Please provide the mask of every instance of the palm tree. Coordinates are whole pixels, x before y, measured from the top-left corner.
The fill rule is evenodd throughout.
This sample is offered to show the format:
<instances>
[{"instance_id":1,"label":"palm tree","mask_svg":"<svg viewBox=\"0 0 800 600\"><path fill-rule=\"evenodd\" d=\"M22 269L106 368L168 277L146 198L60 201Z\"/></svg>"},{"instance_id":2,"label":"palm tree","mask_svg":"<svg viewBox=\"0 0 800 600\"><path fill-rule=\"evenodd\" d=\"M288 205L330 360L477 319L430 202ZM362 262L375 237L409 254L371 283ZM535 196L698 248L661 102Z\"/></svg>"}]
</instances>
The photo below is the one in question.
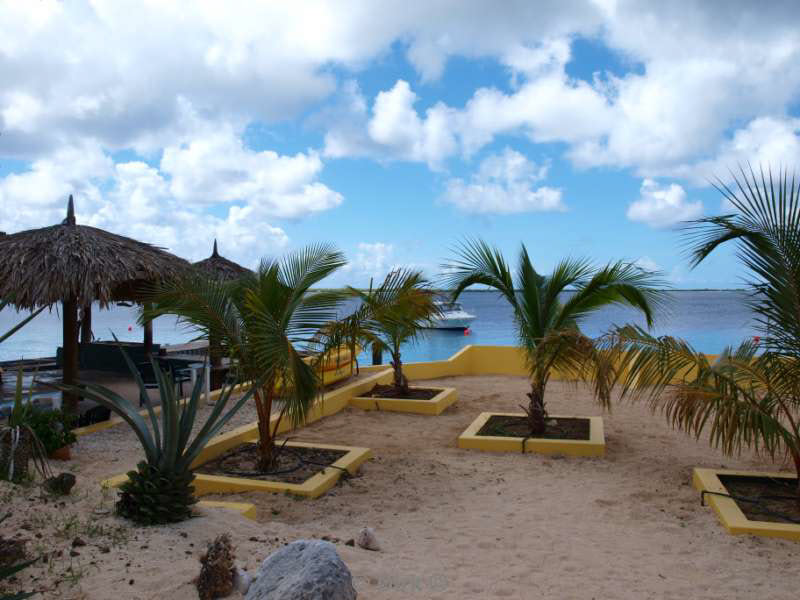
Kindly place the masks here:
<instances>
[{"instance_id":1,"label":"palm tree","mask_svg":"<svg viewBox=\"0 0 800 600\"><path fill-rule=\"evenodd\" d=\"M408 380L402 371L401 347L416 338L424 327L428 325L440 312L435 300L436 295L420 271L399 269L390 272L380 286L373 288L371 283L368 292L349 287L348 292L362 302L355 321L359 323L358 335L374 348L388 351L394 371L394 387L399 395L406 396L410 393Z\"/></svg>"},{"instance_id":2,"label":"palm tree","mask_svg":"<svg viewBox=\"0 0 800 600\"><path fill-rule=\"evenodd\" d=\"M711 443L727 454L739 453L746 446L765 452L773 458L785 453L792 458L798 477L798 502L800 497L800 184L784 170L775 177L740 168L740 175L733 175L733 185L729 186L718 179L715 186L736 213L700 219L687 224L684 234L691 251L691 266L697 266L719 247L729 242L736 243L738 257L750 273L751 306L755 314L760 343L748 340L735 349L727 348L714 362L684 341L668 338L656 338L636 328L620 328L609 339L609 347L619 354L624 365L623 394L648 399L653 409L662 410L673 425L698 436L709 427Z\"/></svg>"},{"instance_id":3,"label":"palm tree","mask_svg":"<svg viewBox=\"0 0 800 600\"><path fill-rule=\"evenodd\" d=\"M590 379L594 384L594 395L605 408L609 406L615 366L593 341L580 331L579 324L583 318L610 304L624 304L640 310L645 316L648 326L652 324L654 308L659 304L660 294L654 287L659 281L655 276L629 263L617 262L596 270L585 260L563 259L549 276L541 276L533 267L526 247L522 245L515 279L507 262L499 251L481 240L465 241L456 249L457 259L446 265L446 281L452 288L454 302L464 290L475 284L488 286L498 291L512 307L519 342L525 353L531 380L528 406L524 407L527 415L531 435L540 436L545 432L548 419L545 401L545 390L554 368L562 373ZM562 303L559 295L571 288L576 291Z\"/></svg>"},{"instance_id":4,"label":"palm tree","mask_svg":"<svg viewBox=\"0 0 800 600\"><path fill-rule=\"evenodd\" d=\"M263 260L255 273L233 282L213 281L201 275L188 275L185 279L162 286L153 297L154 307L142 317L148 319L164 314L174 314L204 337L215 340L236 367L239 380L253 382L259 429L259 470L270 471L276 457L274 440L283 419L288 417L294 425L302 423L321 385L321 378L315 364L304 361L304 353L312 349L327 349L326 326L336 319L336 310L343 296L343 292L311 291L313 287L346 263L343 255L330 245L320 243L286 255L282 260ZM271 424L272 409L278 399L282 403L275 425Z\"/></svg>"}]
</instances>

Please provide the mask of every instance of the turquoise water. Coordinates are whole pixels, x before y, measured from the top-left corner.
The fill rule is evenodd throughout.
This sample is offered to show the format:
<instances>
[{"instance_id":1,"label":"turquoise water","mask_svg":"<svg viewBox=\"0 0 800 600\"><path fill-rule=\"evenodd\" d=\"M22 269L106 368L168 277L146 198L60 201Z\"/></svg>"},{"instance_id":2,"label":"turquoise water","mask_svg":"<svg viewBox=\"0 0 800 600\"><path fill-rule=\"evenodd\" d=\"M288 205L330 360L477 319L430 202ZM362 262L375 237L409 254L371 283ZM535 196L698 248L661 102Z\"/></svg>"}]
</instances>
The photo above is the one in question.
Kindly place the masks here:
<instances>
[{"instance_id":1,"label":"turquoise water","mask_svg":"<svg viewBox=\"0 0 800 600\"><path fill-rule=\"evenodd\" d=\"M752 313L746 304L748 296L744 291L680 291L670 293L667 305L655 325L654 332L687 339L696 349L709 353L719 352L727 345L735 344L756 334ZM460 299L464 308L477 316L469 335L456 331L430 331L417 343L405 349L403 356L404 361L421 361L447 358L468 344L508 345L516 343L510 307L493 292L465 292ZM54 356L56 348L61 342L61 323L59 311L55 306L51 312L46 311L0 346L0 360ZM93 330L98 339L112 339L112 332L123 341L142 341L143 331L136 323L136 308L116 307L110 310L95 310L93 316ZM582 322L582 330L590 336L599 335L615 324L636 323L644 325L643 321L634 311L621 307L608 307ZM162 317L154 322L154 341L163 344L187 342L195 336L177 323L173 317ZM21 318L11 309L0 312L0 331L5 331ZM362 365L369 360L362 357Z\"/></svg>"}]
</instances>

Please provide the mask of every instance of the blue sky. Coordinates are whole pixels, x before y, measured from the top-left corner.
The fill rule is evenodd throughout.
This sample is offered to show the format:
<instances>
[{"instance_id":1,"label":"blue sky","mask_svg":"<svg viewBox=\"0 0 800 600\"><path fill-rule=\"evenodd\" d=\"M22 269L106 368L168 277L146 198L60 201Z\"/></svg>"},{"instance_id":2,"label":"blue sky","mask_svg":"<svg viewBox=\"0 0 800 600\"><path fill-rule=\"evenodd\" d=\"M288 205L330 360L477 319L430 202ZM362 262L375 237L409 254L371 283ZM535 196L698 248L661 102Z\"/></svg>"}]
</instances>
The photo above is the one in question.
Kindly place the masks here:
<instances>
[{"instance_id":1,"label":"blue sky","mask_svg":"<svg viewBox=\"0 0 800 600\"><path fill-rule=\"evenodd\" d=\"M246 264L318 241L333 241L351 261L331 282L361 285L397 266L421 268L434 278L453 244L467 236L480 236L512 255L525 243L538 269L546 273L561 256L588 256L599 263L623 258L660 271L674 287L739 287L743 274L729 249L690 272L675 228L682 221L726 210L708 180L746 163L793 169L800 163L800 25L793 3L727 3L725 14L704 2L526 2L330 3L322 0L296 3L209 3L44 2L0 4L0 210L0 230L16 231L60 221L68 193L75 194L79 221L158 244L194 261L207 256L215 236L224 255Z\"/></svg>"}]
</instances>

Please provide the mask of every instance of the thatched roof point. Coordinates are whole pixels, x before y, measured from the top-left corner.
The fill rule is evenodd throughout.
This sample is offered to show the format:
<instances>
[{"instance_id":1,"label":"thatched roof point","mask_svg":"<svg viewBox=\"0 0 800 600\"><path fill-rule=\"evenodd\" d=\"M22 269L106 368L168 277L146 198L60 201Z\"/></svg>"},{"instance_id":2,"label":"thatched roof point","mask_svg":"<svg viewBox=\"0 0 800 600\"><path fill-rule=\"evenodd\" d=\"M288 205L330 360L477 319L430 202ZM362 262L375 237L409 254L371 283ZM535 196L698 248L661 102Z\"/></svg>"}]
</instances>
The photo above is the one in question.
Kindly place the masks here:
<instances>
[{"instance_id":1,"label":"thatched roof point","mask_svg":"<svg viewBox=\"0 0 800 600\"><path fill-rule=\"evenodd\" d=\"M236 279L252 272L250 270L218 254L218 248L217 241L215 238L212 253L209 258L193 263L196 268L215 279L226 281Z\"/></svg>"},{"instance_id":2,"label":"thatched roof point","mask_svg":"<svg viewBox=\"0 0 800 600\"><path fill-rule=\"evenodd\" d=\"M68 201L67 214L66 219L61 223L67 225L76 225L76 221L75 217L73 196L70 194Z\"/></svg>"},{"instance_id":3,"label":"thatched roof point","mask_svg":"<svg viewBox=\"0 0 800 600\"><path fill-rule=\"evenodd\" d=\"M81 306L98 300L104 307L115 300L137 300L145 284L177 276L189 266L187 262L155 246L93 227L75 224L74 201L70 195L66 219L61 224L14 233L0 237L0 298L14 298L14 305L25 310L73 299Z\"/></svg>"}]
</instances>

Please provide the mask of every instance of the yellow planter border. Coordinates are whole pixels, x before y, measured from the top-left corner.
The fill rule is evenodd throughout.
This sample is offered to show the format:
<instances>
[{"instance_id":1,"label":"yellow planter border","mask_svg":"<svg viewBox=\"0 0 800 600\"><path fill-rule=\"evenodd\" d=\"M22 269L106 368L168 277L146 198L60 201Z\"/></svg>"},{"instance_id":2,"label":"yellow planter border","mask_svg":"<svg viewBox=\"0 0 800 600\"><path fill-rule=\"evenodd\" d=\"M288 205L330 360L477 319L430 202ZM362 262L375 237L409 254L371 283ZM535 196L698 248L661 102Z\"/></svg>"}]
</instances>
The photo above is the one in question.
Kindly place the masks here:
<instances>
[{"instance_id":1,"label":"yellow planter border","mask_svg":"<svg viewBox=\"0 0 800 600\"><path fill-rule=\"evenodd\" d=\"M309 498L318 498L334 486L342 475L342 469L353 475L362 464L373 456L370 448L334 445L321 443L287 442L286 447L309 447L344 451L346 454L333 463L301 484L258 480L239 477L196 474L193 484L195 488L195 496L199 497L210 494L238 493L251 491L275 493L286 493ZM203 461L195 465L199 465L215 458L235 446L251 440L243 437L238 444L228 445L224 440L213 443L206 447L206 453ZM101 483L104 487L117 488L128 479L125 473L106 480Z\"/></svg>"},{"instance_id":2,"label":"yellow planter border","mask_svg":"<svg viewBox=\"0 0 800 600\"><path fill-rule=\"evenodd\" d=\"M457 401L457 392L456 388L447 387L443 388L437 387L429 387L423 389L436 389L440 390L439 394L428 400L395 398L383 397L371 397L359 396L350 398L349 405L366 410L378 410L392 412L410 413L435 416L440 414ZM412 386L411 389L420 389L420 386Z\"/></svg>"},{"instance_id":3,"label":"yellow planter border","mask_svg":"<svg viewBox=\"0 0 800 600\"><path fill-rule=\"evenodd\" d=\"M458 448L497 452L512 452L521 453L523 441L525 445L524 453L557 454L579 457L601 457L605 455L605 442L603 422L602 417L591 416L550 415L555 418L582 418L590 420L590 440L567 440L532 438L525 440L521 437L483 436L476 435L491 416L515 416L524 417L525 413L487 412L482 412L458 438Z\"/></svg>"},{"instance_id":4,"label":"yellow planter border","mask_svg":"<svg viewBox=\"0 0 800 600\"><path fill-rule=\"evenodd\" d=\"M800 542L800 525L788 523L776 523L764 521L756 521L748 519L733 499L711 493L706 495L704 499L707 503L712 508L727 531L732 535L747 534L781 538ZM784 473L701 468L693 468L693 486L700 492L713 492L727 494L728 492L718 476L722 475L756 477L766 477L784 479L796 479L794 474Z\"/></svg>"}]
</instances>

